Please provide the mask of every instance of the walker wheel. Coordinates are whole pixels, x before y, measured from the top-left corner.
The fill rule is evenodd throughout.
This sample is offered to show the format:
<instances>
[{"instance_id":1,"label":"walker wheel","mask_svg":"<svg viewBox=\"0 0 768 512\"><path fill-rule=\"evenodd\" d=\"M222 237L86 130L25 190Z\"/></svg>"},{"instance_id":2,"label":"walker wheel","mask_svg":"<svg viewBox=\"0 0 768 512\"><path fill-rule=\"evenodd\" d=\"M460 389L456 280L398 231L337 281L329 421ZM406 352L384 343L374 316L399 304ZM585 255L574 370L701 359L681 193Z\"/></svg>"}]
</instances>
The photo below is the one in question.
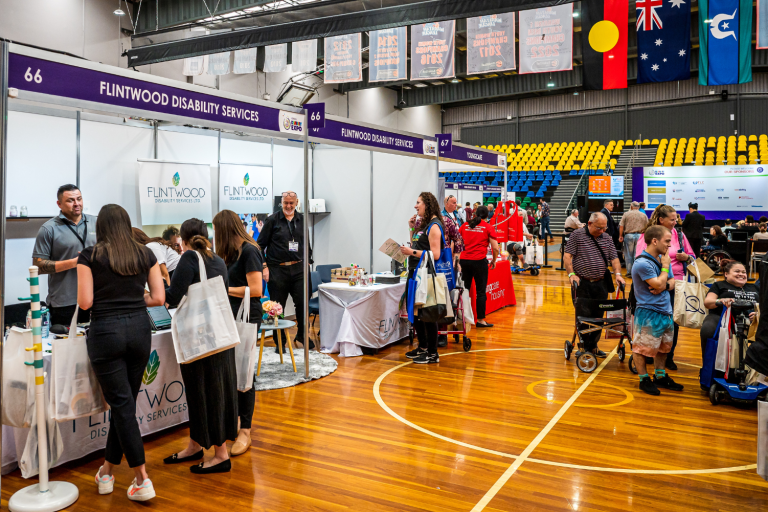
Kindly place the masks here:
<instances>
[{"instance_id":1,"label":"walker wheel","mask_svg":"<svg viewBox=\"0 0 768 512\"><path fill-rule=\"evenodd\" d=\"M573 349L573 345L570 341L566 340L565 342L565 346L564 350L565 358L566 360L570 360L571 354Z\"/></svg>"},{"instance_id":2,"label":"walker wheel","mask_svg":"<svg viewBox=\"0 0 768 512\"><path fill-rule=\"evenodd\" d=\"M709 398L712 405L718 405L720 402L720 393L717 388L719 387L717 383L713 383L709 389Z\"/></svg>"},{"instance_id":3,"label":"walker wheel","mask_svg":"<svg viewBox=\"0 0 768 512\"><path fill-rule=\"evenodd\" d=\"M531 275L534 276L538 276L540 272L538 269L534 268L535 269L531 269Z\"/></svg>"},{"instance_id":4,"label":"walker wheel","mask_svg":"<svg viewBox=\"0 0 768 512\"><path fill-rule=\"evenodd\" d=\"M470 338L469 338L466 336L464 336L463 339L463 348L465 352L468 352L471 348L472 344Z\"/></svg>"},{"instance_id":5,"label":"walker wheel","mask_svg":"<svg viewBox=\"0 0 768 512\"><path fill-rule=\"evenodd\" d=\"M623 344L622 344L618 347L617 352L617 354L620 362L623 362L625 358L625 348Z\"/></svg>"},{"instance_id":6,"label":"walker wheel","mask_svg":"<svg viewBox=\"0 0 768 512\"><path fill-rule=\"evenodd\" d=\"M630 355L630 357L628 363L630 371L634 374L637 375L638 373L634 359L633 355Z\"/></svg>"},{"instance_id":7,"label":"walker wheel","mask_svg":"<svg viewBox=\"0 0 768 512\"><path fill-rule=\"evenodd\" d=\"M577 366L582 372L586 373L590 373L594 372L598 365L597 357L591 352L583 352L577 359Z\"/></svg>"}]
</instances>

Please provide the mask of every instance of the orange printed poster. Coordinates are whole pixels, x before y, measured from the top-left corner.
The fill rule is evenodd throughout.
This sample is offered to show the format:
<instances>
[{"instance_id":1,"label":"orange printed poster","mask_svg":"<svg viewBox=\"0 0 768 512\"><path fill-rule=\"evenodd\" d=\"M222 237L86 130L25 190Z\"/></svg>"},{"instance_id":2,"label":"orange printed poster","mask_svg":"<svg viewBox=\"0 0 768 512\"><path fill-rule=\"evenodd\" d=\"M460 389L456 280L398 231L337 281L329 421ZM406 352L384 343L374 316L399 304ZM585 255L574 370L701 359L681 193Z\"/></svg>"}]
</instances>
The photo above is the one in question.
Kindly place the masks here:
<instances>
[{"instance_id":1,"label":"orange printed poster","mask_svg":"<svg viewBox=\"0 0 768 512\"><path fill-rule=\"evenodd\" d=\"M589 179L588 189L590 194L611 194L611 176L590 176Z\"/></svg>"}]
</instances>

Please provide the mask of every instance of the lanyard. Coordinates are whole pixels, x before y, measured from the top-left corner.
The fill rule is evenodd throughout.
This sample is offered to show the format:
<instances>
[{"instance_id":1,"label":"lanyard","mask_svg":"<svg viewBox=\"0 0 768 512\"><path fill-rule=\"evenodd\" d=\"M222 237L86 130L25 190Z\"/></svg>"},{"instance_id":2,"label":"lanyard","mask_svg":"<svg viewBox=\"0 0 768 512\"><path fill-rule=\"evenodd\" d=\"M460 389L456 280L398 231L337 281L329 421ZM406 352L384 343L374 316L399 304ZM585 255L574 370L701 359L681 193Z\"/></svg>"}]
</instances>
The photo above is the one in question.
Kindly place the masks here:
<instances>
[{"instance_id":1,"label":"lanyard","mask_svg":"<svg viewBox=\"0 0 768 512\"><path fill-rule=\"evenodd\" d=\"M292 225L292 221L295 220L295 215L293 220L289 221L286 219L288 227L289 232L293 242L294 240L295 242L294 232L294 228Z\"/></svg>"},{"instance_id":2,"label":"lanyard","mask_svg":"<svg viewBox=\"0 0 768 512\"><path fill-rule=\"evenodd\" d=\"M87 224L87 220L85 216L83 216L83 222L85 229L84 234L85 232L85 239L77 232L77 230L72 227L71 224L65 222L65 224L69 229L77 238L81 242L83 249L87 246L85 240L87 238L88 231Z\"/></svg>"}]
</instances>

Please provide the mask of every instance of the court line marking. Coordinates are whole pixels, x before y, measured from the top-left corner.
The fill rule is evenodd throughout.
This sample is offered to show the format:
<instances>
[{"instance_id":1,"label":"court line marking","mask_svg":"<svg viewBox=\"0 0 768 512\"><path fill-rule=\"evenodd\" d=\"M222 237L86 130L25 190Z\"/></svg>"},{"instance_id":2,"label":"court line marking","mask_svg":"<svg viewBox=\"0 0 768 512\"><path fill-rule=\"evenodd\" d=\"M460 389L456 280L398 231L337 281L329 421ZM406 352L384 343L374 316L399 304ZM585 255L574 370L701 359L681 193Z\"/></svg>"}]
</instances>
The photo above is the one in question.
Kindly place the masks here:
<instances>
[{"instance_id":1,"label":"court line marking","mask_svg":"<svg viewBox=\"0 0 768 512\"><path fill-rule=\"evenodd\" d=\"M747 471L756 469L757 464L730 467L695 469L675 469L669 470L647 469L615 468L581 465L531 458L527 458L528 462L571 469L612 473L658 475L688 475ZM399 369L413 363L408 361L390 369L383 373L374 384L373 390L376 401L388 414L399 421L423 433L450 443L474 450L516 460L519 456L481 447L446 437L426 429L407 420L393 411L382 399L380 393L380 384L388 375ZM487 349L475 350L472 352L514 351L521 350L539 351L554 351L563 352L558 348L509 348L505 349ZM443 354L442 356L467 354L464 352L454 352Z\"/></svg>"},{"instance_id":2,"label":"court line marking","mask_svg":"<svg viewBox=\"0 0 768 512\"><path fill-rule=\"evenodd\" d=\"M589 408L605 408L616 407L627 404L634 400L634 396L626 389L613 385L601 382L597 385L608 387L623 392L625 396L624 400L616 403L608 404L575 404L574 407ZM533 396L548 403L563 404L564 402L557 400L547 398L535 392L535 387L543 383L558 382L573 382L572 379L553 379L543 379L532 383L527 386L526 391Z\"/></svg>"},{"instance_id":3,"label":"court line marking","mask_svg":"<svg viewBox=\"0 0 768 512\"><path fill-rule=\"evenodd\" d=\"M471 512L479 512L485 509L486 505L490 502L523 463L558 422L571 406L586 389L591 384L612 358L616 355L618 347L615 347L595 371L591 374L579 388L560 409L514 462L502 475L473 508Z\"/></svg>"}]
</instances>

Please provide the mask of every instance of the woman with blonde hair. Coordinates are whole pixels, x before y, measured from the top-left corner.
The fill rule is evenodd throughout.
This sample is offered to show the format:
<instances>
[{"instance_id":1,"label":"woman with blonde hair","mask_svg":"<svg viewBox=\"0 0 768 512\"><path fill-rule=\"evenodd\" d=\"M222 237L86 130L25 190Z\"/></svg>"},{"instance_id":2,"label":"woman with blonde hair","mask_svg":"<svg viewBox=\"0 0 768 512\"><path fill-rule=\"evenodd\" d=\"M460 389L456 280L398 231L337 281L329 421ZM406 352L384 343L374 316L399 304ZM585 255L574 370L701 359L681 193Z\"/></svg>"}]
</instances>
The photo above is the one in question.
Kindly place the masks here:
<instances>
[{"instance_id":1,"label":"woman with blonde hair","mask_svg":"<svg viewBox=\"0 0 768 512\"><path fill-rule=\"evenodd\" d=\"M262 250L254 239L247 232L238 215L230 210L222 210L213 219L216 254L222 258L227 266L229 281L228 293L232 312L236 315L245 296L246 287L249 287L250 305L250 323L261 325L263 311L260 300L262 293L262 272L264 261ZM245 453L251 444L251 426L255 403L255 390L253 386L248 392L238 392L239 431L236 440L231 449L231 455L235 456Z\"/></svg>"}]
</instances>

